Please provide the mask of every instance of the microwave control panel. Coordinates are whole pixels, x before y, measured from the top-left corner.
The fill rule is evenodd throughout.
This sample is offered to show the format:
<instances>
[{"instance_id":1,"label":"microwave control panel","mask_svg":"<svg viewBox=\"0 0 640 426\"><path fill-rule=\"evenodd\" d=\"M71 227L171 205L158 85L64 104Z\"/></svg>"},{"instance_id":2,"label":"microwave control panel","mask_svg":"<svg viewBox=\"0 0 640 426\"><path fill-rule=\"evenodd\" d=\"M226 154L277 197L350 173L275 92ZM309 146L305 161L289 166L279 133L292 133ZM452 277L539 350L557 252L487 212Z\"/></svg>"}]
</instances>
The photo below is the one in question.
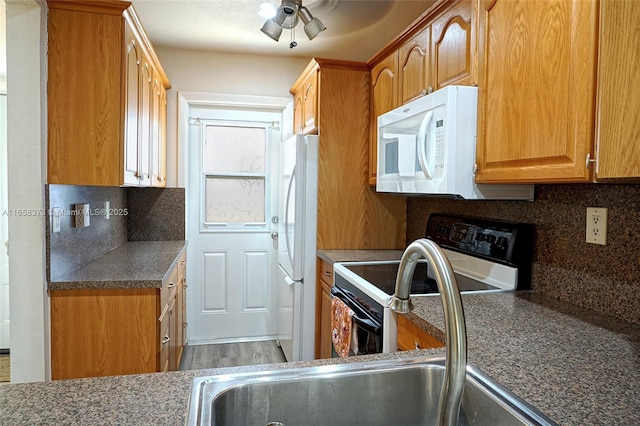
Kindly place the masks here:
<instances>
[{"instance_id":1,"label":"microwave control panel","mask_svg":"<svg viewBox=\"0 0 640 426\"><path fill-rule=\"evenodd\" d=\"M430 161L433 162L432 170L432 179L439 179L444 176L446 147L445 132L446 109L443 105L434 110L432 122L428 131L429 133L429 142L425 141L426 145L427 153L431 152ZM430 148L429 144L433 144Z\"/></svg>"}]
</instances>

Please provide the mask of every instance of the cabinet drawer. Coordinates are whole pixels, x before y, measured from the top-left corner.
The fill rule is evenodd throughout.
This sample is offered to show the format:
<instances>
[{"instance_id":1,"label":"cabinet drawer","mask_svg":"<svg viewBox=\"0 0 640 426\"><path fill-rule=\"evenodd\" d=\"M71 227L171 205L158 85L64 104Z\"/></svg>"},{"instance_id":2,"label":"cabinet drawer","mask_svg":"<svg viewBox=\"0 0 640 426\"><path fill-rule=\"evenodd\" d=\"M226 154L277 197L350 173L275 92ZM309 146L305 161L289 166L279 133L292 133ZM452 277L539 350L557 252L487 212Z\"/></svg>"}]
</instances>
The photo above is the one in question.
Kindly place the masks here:
<instances>
[{"instance_id":1,"label":"cabinet drawer","mask_svg":"<svg viewBox=\"0 0 640 426\"><path fill-rule=\"evenodd\" d=\"M398 325L397 344L399 350L406 350L425 349L443 347L444 344L417 326L403 315L398 315Z\"/></svg>"},{"instance_id":2,"label":"cabinet drawer","mask_svg":"<svg viewBox=\"0 0 640 426\"><path fill-rule=\"evenodd\" d=\"M171 336L172 338L171 325L172 314L175 302L175 301L171 301L173 303L164 305L161 315L159 319L160 324L159 345L159 371L164 372L169 371L170 346Z\"/></svg>"},{"instance_id":3,"label":"cabinet drawer","mask_svg":"<svg viewBox=\"0 0 640 426\"><path fill-rule=\"evenodd\" d=\"M160 292L161 296L160 305L162 307L168 304L175 296L175 294L179 280L178 267L176 266L171 270L163 281L163 285Z\"/></svg>"},{"instance_id":4,"label":"cabinet drawer","mask_svg":"<svg viewBox=\"0 0 640 426\"><path fill-rule=\"evenodd\" d=\"M333 285L333 268L331 264L319 258L319 271L320 279L331 288Z\"/></svg>"}]
</instances>

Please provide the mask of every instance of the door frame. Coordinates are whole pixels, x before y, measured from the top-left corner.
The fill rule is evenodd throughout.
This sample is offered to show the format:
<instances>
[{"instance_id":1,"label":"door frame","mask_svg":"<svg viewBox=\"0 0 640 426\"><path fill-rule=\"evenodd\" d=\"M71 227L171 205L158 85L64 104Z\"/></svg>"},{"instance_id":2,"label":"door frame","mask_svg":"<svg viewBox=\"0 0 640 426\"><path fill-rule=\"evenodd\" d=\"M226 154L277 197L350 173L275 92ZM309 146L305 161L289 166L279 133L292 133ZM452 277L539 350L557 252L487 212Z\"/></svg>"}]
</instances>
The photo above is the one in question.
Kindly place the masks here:
<instances>
[{"instance_id":1,"label":"door frame","mask_svg":"<svg viewBox=\"0 0 640 426\"><path fill-rule=\"evenodd\" d=\"M283 140L293 135L293 98L259 96L196 92L178 92L177 110L178 114L177 126L178 130L177 134L176 161L177 186L185 189L185 202L188 207L192 196L200 197L200 194L193 194L187 189L189 156L189 119L191 107L204 106L226 108L258 108L268 111L282 113L281 133ZM185 211L185 233L189 231L190 223L189 214ZM184 339L188 342L189 338L189 328ZM277 264L277 254L273 259ZM187 312L192 308L187 305ZM187 272L187 283L188 281L188 270Z\"/></svg>"}]
</instances>

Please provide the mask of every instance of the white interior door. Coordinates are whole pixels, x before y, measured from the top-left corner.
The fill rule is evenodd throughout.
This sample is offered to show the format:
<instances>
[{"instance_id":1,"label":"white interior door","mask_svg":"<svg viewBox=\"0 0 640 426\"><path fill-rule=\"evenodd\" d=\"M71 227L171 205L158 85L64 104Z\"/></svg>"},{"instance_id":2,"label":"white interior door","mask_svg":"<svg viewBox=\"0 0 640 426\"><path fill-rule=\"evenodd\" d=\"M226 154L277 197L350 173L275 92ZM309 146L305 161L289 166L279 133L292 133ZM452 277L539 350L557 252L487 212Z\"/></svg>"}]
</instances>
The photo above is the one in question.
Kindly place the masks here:
<instances>
[{"instance_id":1,"label":"white interior door","mask_svg":"<svg viewBox=\"0 0 640 426\"><path fill-rule=\"evenodd\" d=\"M272 222L272 217L277 214L277 185L278 151L281 134L282 111L273 112L249 108L191 107L188 148L189 164L187 185L188 297L188 340L190 344L274 338L277 333L277 312L278 294L275 286L277 267L277 241L271 237L277 225Z\"/></svg>"}]
</instances>

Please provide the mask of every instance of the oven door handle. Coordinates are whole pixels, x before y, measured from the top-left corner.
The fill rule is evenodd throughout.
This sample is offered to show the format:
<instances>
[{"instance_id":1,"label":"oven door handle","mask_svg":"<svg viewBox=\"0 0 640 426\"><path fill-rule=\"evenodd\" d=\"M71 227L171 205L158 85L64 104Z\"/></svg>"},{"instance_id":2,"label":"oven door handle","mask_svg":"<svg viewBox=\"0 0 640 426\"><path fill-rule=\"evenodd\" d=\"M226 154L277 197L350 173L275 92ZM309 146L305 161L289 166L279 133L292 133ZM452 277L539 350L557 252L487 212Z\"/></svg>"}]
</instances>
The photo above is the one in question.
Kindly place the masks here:
<instances>
[{"instance_id":1,"label":"oven door handle","mask_svg":"<svg viewBox=\"0 0 640 426\"><path fill-rule=\"evenodd\" d=\"M353 320L358 327L363 329L371 333L379 335L382 327L377 323L367 318L361 318L356 314L354 312Z\"/></svg>"},{"instance_id":2,"label":"oven door handle","mask_svg":"<svg viewBox=\"0 0 640 426\"><path fill-rule=\"evenodd\" d=\"M351 299L346 293L337 287L335 285L331 290L332 297L336 297L343 301L354 313L353 318L354 322L360 327L374 334L380 334L383 325L378 321L372 318L359 306L354 302Z\"/></svg>"}]
</instances>

